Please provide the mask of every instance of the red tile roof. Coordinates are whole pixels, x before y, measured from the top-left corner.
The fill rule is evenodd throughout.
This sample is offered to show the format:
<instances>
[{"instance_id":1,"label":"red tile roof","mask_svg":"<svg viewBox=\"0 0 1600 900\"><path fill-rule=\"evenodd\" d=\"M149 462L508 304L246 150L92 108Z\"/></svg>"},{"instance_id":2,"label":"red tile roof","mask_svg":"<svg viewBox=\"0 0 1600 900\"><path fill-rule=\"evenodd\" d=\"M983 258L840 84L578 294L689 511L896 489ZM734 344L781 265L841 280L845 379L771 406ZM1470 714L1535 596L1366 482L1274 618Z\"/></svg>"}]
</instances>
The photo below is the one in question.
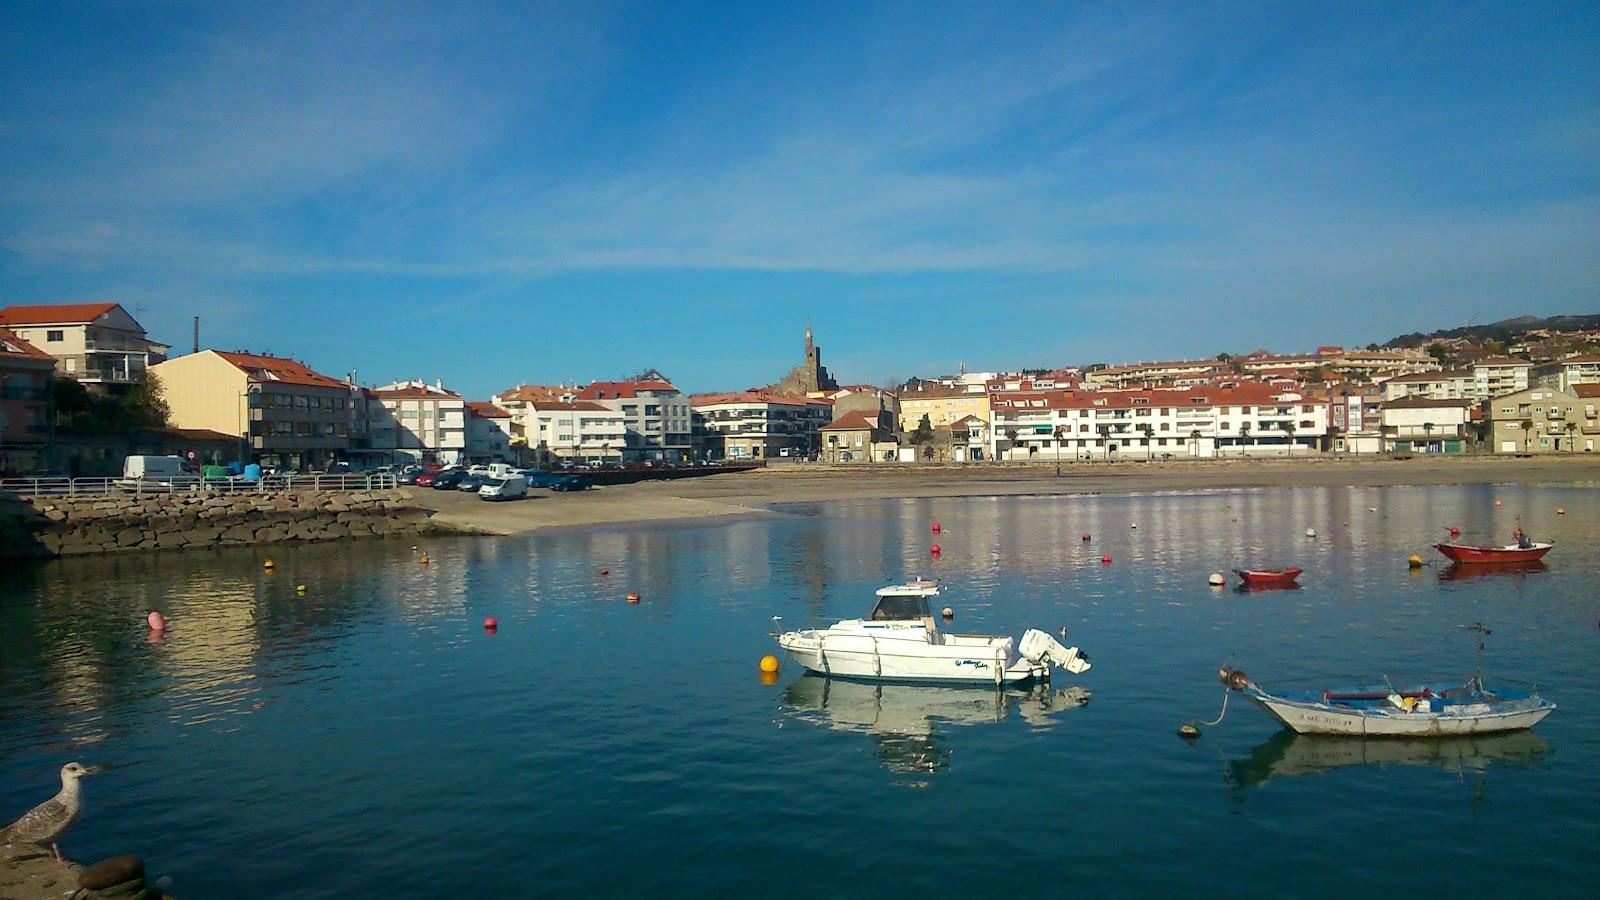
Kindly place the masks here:
<instances>
[{"instance_id":1,"label":"red tile roof","mask_svg":"<svg viewBox=\"0 0 1600 900\"><path fill-rule=\"evenodd\" d=\"M261 383L283 383L307 386L349 389L349 384L317 372L300 362L286 358L238 352L212 350L216 355L246 373L251 379Z\"/></svg>"},{"instance_id":2,"label":"red tile roof","mask_svg":"<svg viewBox=\"0 0 1600 900\"><path fill-rule=\"evenodd\" d=\"M1600 398L1600 383L1581 383L1572 386L1572 392L1580 398Z\"/></svg>"},{"instance_id":3,"label":"red tile roof","mask_svg":"<svg viewBox=\"0 0 1600 900\"><path fill-rule=\"evenodd\" d=\"M877 417L869 417L864 411L851 411L838 419L823 426L818 430L877 430Z\"/></svg>"},{"instance_id":4,"label":"red tile roof","mask_svg":"<svg viewBox=\"0 0 1600 900\"><path fill-rule=\"evenodd\" d=\"M1264 405L1327 404L1327 400L1305 396L1294 400L1278 400L1283 390L1261 383L1244 383L1234 387L1197 386L1192 388L1121 391L1067 391L998 392L992 395L991 404L996 411L1016 409L1121 409L1161 407L1175 408L1226 405ZM1043 401L1043 405L1033 405L1031 401Z\"/></svg>"},{"instance_id":5,"label":"red tile roof","mask_svg":"<svg viewBox=\"0 0 1600 900\"><path fill-rule=\"evenodd\" d=\"M690 397L691 405L697 407L738 403L763 403L801 406L808 405L832 405L833 400L821 398L810 398L799 395L786 394L765 390L750 390L746 391L700 394Z\"/></svg>"},{"instance_id":6,"label":"red tile roof","mask_svg":"<svg viewBox=\"0 0 1600 900\"><path fill-rule=\"evenodd\" d=\"M594 382L575 393L576 398L586 400L609 399L626 399L636 397L639 391L656 391L673 392L678 390L675 386L665 381L612 381L608 382Z\"/></svg>"},{"instance_id":7,"label":"red tile roof","mask_svg":"<svg viewBox=\"0 0 1600 900\"><path fill-rule=\"evenodd\" d=\"M1482 366L1507 366L1522 365L1526 366L1531 365L1529 360L1505 356L1492 356L1476 360L1471 365L1475 367Z\"/></svg>"},{"instance_id":8,"label":"red tile roof","mask_svg":"<svg viewBox=\"0 0 1600 900\"><path fill-rule=\"evenodd\" d=\"M8 306L0 310L0 325L83 324L93 322L101 316L119 307L117 303L87 303Z\"/></svg>"},{"instance_id":9,"label":"red tile roof","mask_svg":"<svg viewBox=\"0 0 1600 900\"><path fill-rule=\"evenodd\" d=\"M469 413L485 418L510 418L512 414L488 401L467 401L465 405Z\"/></svg>"},{"instance_id":10,"label":"red tile roof","mask_svg":"<svg viewBox=\"0 0 1600 900\"><path fill-rule=\"evenodd\" d=\"M0 358L11 359L25 358L53 364L54 358L50 355L39 350L31 344L8 330L0 327Z\"/></svg>"},{"instance_id":11,"label":"red tile roof","mask_svg":"<svg viewBox=\"0 0 1600 900\"><path fill-rule=\"evenodd\" d=\"M374 396L384 399L422 399L445 400L460 400L461 396L453 391L415 387L405 387L392 389L377 389L373 391Z\"/></svg>"},{"instance_id":12,"label":"red tile roof","mask_svg":"<svg viewBox=\"0 0 1600 900\"><path fill-rule=\"evenodd\" d=\"M535 410L544 411L563 411L616 412L601 404L591 401L577 401L570 403L565 403L557 401L537 401L530 404Z\"/></svg>"},{"instance_id":13,"label":"red tile roof","mask_svg":"<svg viewBox=\"0 0 1600 900\"><path fill-rule=\"evenodd\" d=\"M1416 396L1382 402L1383 409L1417 409L1455 407L1462 408L1470 408L1476 406L1476 401L1469 399L1436 399Z\"/></svg>"},{"instance_id":14,"label":"red tile roof","mask_svg":"<svg viewBox=\"0 0 1600 900\"><path fill-rule=\"evenodd\" d=\"M552 386L542 385L520 384L497 395L505 403L544 401L558 401L562 395L577 390L559 385Z\"/></svg>"}]
</instances>

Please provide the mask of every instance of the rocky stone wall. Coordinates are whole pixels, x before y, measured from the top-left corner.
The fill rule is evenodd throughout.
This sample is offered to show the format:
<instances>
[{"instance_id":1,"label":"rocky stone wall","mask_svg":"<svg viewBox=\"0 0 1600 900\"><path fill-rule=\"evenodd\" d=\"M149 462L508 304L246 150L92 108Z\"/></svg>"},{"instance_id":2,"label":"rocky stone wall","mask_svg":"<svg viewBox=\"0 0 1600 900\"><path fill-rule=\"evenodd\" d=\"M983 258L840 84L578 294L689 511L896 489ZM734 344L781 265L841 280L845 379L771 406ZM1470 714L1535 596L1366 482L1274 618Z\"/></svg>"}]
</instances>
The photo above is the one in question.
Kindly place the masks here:
<instances>
[{"instance_id":1,"label":"rocky stone wall","mask_svg":"<svg viewBox=\"0 0 1600 900\"><path fill-rule=\"evenodd\" d=\"M430 531L429 514L398 491L350 492L296 491L273 494L226 494L186 493L163 495L23 499L11 494L0 494L0 557L60 556L157 549L200 549L297 541L324 541L379 536L417 534Z\"/></svg>"}]
</instances>

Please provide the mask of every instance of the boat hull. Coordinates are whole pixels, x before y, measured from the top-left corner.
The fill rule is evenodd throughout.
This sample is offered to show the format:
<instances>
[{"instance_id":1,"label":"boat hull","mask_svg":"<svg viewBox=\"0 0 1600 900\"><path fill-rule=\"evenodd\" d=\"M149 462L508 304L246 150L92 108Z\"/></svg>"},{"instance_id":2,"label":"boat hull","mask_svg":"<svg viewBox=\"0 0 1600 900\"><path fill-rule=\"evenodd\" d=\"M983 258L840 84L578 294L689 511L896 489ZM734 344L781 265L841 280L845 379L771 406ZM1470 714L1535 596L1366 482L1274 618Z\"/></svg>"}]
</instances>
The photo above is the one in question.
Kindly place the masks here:
<instances>
[{"instance_id":1,"label":"boat hull","mask_svg":"<svg viewBox=\"0 0 1600 900\"><path fill-rule=\"evenodd\" d=\"M1304 569L1292 567L1282 570L1234 570L1244 585L1251 587L1283 587L1294 585L1298 577Z\"/></svg>"},{"instance_id":2,"label":"boat hull","mask_svg":"<svg viewBox=\"0 0 1600 900\"><path fill-rule=\"evenodd\" d=\"M886 639L852 635L828 635L825 640L818 638L813 631L779 635L778 644L798 663L809 671L834 677L914 683L1014 684L1047 675L1047 667L1032 664L1016 656L1010 638L995 638L993 645L931 645L915 641Z\"/></svg>"},{"instance_id":3,"label":"boat hull","mask_svg":"<svg viewBox=\"0 0 1600 900\"><path fill-rule=\"evenodd\" d=\"M1432 737L1494 733L1528 729L1541 721L1556 708L1553 703L1537 698L1499 703L1483 703L1453 707L1451 712L1443 713L1352 709L1321 703L1300 701L1274 696L1253 687L1246 693L1285 726L1301 734L1360 735L1372 737Z\"/></svg>"},{"instance_id":4,"label":"boat hull","mask_svg":"<svg viewBox=\"0 0 1600 900\"><path fill-rule=\"evenodd\" d=\"M1441 543L1434 546L1440 553L1455 562L1463 564L1523 564L1535 562L1543 558L1553 547L1550 543L1536 544L1528 548L1475 546L1449 543Z\"/></svg>"}]
</instances>

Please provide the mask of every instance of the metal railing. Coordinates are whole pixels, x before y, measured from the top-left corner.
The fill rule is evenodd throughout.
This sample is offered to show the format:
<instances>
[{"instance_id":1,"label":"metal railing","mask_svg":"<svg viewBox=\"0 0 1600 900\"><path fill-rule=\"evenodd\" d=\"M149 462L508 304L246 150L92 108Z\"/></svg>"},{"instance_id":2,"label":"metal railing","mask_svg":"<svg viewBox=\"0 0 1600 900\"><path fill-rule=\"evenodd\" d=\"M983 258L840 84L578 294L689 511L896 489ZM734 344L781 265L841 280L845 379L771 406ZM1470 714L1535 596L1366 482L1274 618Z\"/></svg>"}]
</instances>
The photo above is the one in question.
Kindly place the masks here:
<instances>
[{"instance_id":1,"label":"metal railing","mask_svg":"<svg viewBox=\"0 0 1600 900\"><path fill-rule=\"evenodd\" d=\"M393 474L367 475L292 475L264 477L254 482L239 478L204 478L196 476L182 476L165 479L29 477L0 479L0 490L27 497L50 496L133 496L183 494L272 494L293 491L363 491L396 489L399 483Z\"/></svg>"}]
</instances>

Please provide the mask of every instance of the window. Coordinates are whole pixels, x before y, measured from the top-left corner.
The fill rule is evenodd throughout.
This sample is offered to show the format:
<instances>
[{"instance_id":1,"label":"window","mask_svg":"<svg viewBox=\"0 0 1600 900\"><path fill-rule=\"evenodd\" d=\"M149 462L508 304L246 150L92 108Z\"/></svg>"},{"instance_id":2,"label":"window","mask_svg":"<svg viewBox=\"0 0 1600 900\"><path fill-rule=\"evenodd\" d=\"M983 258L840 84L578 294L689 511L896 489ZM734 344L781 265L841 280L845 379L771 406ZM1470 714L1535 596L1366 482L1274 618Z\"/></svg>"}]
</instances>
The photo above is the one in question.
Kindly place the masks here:
<instances>
[{"instance_id":1,"label":"window","mask_svg":"<svg viewBox=\"0 0 1600 900\"><path fill-rule=\"evenodd\" d=\"M49 342L62 342L64 339L64 335L63 330L47 330L46 335L46 340Z\"/></svg>"}]
</instances>

